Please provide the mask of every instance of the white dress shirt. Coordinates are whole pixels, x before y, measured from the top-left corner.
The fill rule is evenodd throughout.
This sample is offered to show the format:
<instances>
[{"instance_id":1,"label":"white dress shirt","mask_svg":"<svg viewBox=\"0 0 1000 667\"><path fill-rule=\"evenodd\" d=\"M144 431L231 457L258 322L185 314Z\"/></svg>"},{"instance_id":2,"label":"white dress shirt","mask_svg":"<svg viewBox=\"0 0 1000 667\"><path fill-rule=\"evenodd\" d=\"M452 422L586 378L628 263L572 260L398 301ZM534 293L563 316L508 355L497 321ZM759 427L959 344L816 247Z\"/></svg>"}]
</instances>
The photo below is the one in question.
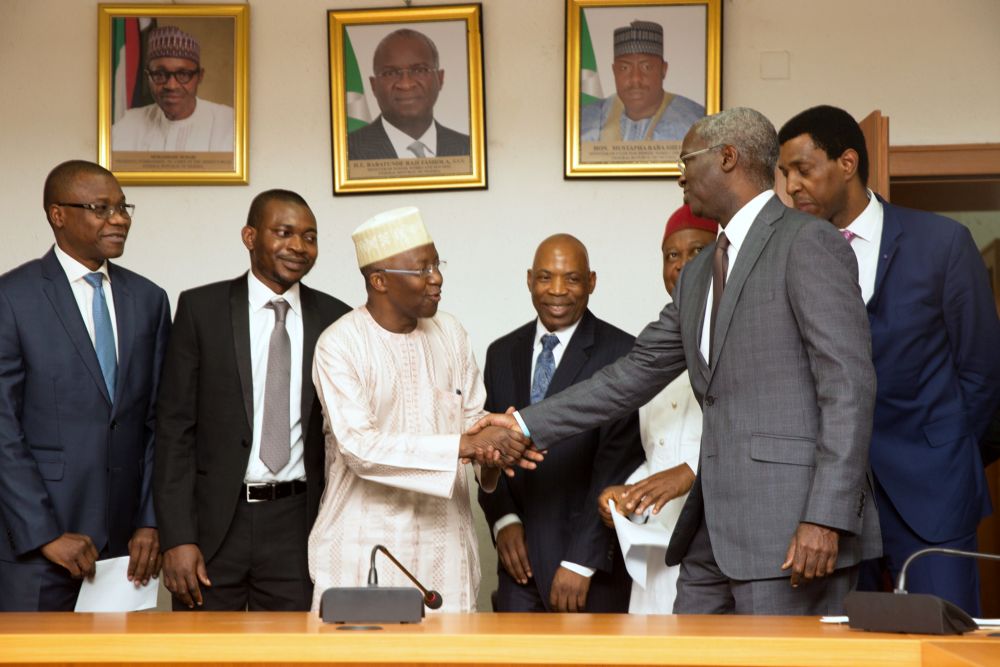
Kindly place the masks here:
<instances>
[{"instance_id":1,"label":"white dress shirt","mask_svg":"<svg viewBox=\"0 0 1000 667\"><path fill-rule=\"evenodd\" d=\"M303 323L299 284L295 284L283 294L275 294L249 271L248 276L248 301L251 363L253 386L253 437L245 479L245 483L280 482L305 479L301 414L301 399L303 352ZM268 303L282 298L290 305L284 322L291 342L289 400L290 443L291 447L289 462L280 470L273 474L260 459L261 436L264 412L265 388L270 338L275 322L275 310L266 307Z\"/></svg>"},{"instance_id":2,"label":"white dress shirt","mask_svg":"<svg viewBox=\"0 0 1000 667\"><path fill-rule=\"evenodd\" d=\"M551 333L557 337L559 342L552 350L554 361L554 369L558 367L569 343L579 324L580 320L566 328L553 332L547 330L540 320L536 320L536 329L532 351L532 359L530 379L533 383L538 356L543 349L541 340L544 335ZM494 538L504 527L516 523L522 523L520 517L512 512L503 516L494 523L493 530ZM583 576L590 577L595 573L595 569L567 561L561 561L561 566Z\"/></svg>"},{"instance_id":3,"label":"white dress shirt","mask_svg":"<svg viewBox=\"0 0 1000 667\"><path fill-rule=\"evenodd\" d=\"M116 314L107 260L94 272L70 256L57 245L54 245L55 254L67 277L75 300L92 343L96 345L93 311L94 288L83 278L88 274L98 272L103 274L104 291L112 326L115 344L116 360L118 356L118 336Z\"/></svg>"},{"instance_id":4,"label":"white dress shirt","mask_svg":"<svg viewBox=\"0 0 1000 667\"><path fill-rule=\"evenodd\" d=\"M399 159L412 159L418 157L409 147L417 140L424 145L425 157L436 157L437 140L436 127L436 122L432 121L430 125L423 135L416 140L387 121L383 115L382 123L388 137Z\"/></svg>"},{"instance_id":5,"label":"white dress shirt","mask_svg":"<svg viewBox=\"0 0 1000 667\"><path fill-rule=\"evenodd\" d=\"M875 283L883 224L883 208L881 204L872 192L868 190L869 203L859 216L845 228L855 235L850 242L858 263L859 281L864 302L868 303L874 292Z\"/></svg>"},{"instance_id":6,"label":"white dress shirt","mask_svg":"<svg viewBox=\"0 0 1000 667\"><path fill-rule=\"evenodd\" d=\"M725 228L720 230L720 234L724 232L730 243L727 253L728 257L727 282L738 259L739 251L753 223L767 202L775 196L772 190L762 192L749 201L734 215ZM700 344L700 352L706 361L711 361L710 350L711 315L713 298L713 287L710 282Z\"/></svg>"}]
</instances>

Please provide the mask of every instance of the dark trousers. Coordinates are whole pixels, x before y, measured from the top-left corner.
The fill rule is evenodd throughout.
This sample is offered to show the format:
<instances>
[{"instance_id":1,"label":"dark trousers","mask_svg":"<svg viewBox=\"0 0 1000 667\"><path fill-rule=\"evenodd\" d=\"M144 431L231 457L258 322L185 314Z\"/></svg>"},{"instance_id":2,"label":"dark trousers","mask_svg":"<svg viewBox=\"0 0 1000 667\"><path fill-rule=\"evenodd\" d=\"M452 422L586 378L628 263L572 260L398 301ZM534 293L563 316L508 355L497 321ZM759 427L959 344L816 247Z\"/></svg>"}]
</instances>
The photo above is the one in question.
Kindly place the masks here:
<instances>
[{"instance_id":1,"label":"dark trousers","mask_svg":"<svg viewBox=\"0 0 1000 667\"><path fill-rule=\"evenodd\" d=\"M0 612L13 611L73 611L80 591L82 580L74 579L65 568L45 559L38 551L29 558L24 558L14 562L0 560ZM105 559L111 557L106 547L100 551L98 558Z\"/></svg>"},{"instance_id":2,"label":"dark trousers","mask_svg":"<svg viewBox=\"0 0 1000 667\"><path fill-rule=\"evenodd\" d=\"M863 562L858 590L881 590L893 587L897 581L902 565L911 554L921 549L933 546L975 551L977 547L977 536L975 532L955 539L940 543L929 543L918 536L906 523L876 480L875 491L883 542L883 558ZM907 569L906 588L909 592L931 594L952 602L973 616L980 616L981 612L978 565L975 559L955 556L927 555L916 560Z\"/></svg>"},{"instance_id":3,"label":"dark trousers","mask_svg":"<svg viewBox=\"0 0 1000 667\"><path fill-rule=\"evenodd\" d=\"M307 554L308 535L306 493L301 493L284 499L252 503L241 497L232 523L223 543L205 566L212 587L202 587L203 606L195 609L210 611L295 611L310 610L313 586L308 573ZM173 604L174 611L189 610L174 597Z\"/></svg>"},{"instance_id":4,"label":"dark trousers","mask_svg":"<svg viewBox=\"0 0 1000 667\"><path fill-rule=\"evenodd\" d=\"M839 568L832 575L792 588L789 577L755 580L735 580L728 577L721 571L715 559L707 526L703 518L681 563L674 609L675 614L742 614L765 615L843 615L843 599L857 582L858 566Z\"/></svg>"}]
</instances>

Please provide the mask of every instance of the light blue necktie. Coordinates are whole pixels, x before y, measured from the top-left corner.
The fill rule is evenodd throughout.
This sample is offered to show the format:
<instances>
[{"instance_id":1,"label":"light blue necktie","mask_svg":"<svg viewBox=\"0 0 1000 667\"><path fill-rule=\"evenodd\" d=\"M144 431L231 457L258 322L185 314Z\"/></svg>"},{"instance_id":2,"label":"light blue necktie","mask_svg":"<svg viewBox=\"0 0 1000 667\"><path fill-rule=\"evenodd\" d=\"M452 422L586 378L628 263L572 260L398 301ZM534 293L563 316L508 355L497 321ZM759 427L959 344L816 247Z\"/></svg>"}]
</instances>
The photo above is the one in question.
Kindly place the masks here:
<instances>
[{"instance_id":1,"label":"light blue necktie","mask_svg":"<svg viewBox=\"0 0 1000 667\"><path fill-rule=\"evenodd\" d=\"M87 274L84 278L94 289L92 308L94 324L94 344L100 366L111 398L114 399L117 373L117 361L114 334L109 311L103 286L103 273L96 272Z\"/></svg>"},{"instance_id":2,"label":"light blue necktie","mask_svg":"<svg viewBox=\"0 0 1000 667\"><path fill-rule=\"evenodd\" d=\"M544 334L541 339L543 348L537 357L532 385L530 395L531 404L541 401L545 396L555 371L555 362L553 352L554 347L559 343L559 339L554 334Z\"/></svg>"}]
</instances>

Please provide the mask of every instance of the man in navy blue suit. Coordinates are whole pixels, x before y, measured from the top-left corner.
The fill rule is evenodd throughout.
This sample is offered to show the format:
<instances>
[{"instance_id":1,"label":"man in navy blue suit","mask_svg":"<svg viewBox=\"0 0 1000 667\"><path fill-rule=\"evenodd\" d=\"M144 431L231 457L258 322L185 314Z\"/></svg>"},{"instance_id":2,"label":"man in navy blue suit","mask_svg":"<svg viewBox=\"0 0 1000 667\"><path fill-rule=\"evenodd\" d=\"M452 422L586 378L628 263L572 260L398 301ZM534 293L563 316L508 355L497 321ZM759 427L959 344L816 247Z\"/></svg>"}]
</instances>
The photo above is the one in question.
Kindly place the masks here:
<instances>
[{"instance_id":1,"label":"man in navy blue suit","mask_svg":"<svg viewBox=\"0 0 1000 667\"><path fill-rule=\"evenodd\" d=\"M146 279L106 260L122 256L133 212L113 174L98 165L80 160L60 163L46 178L43 207L55 237L55 247L43 256L0 276L0 611L46 611L73 610L83 577L93 576L96 559L129 555L128 578L144 585L160 570L160 552L151 494L155 397L170 323L166 292Z\"/></svg>"},{"instance_id":2,"label":"man in navy blue suit","mask_svg":"<svg viewBox=\"0 0 1000 667\"><path fill-rule=\"evenodd\" d=\"M883 538L884 561L867 564L858 587L877 590L882 566L895 578L907 556L928 545L975 550L977 524L992 511L978 443L1000 401L1000 328L983 261L968 230L953 219L891 205L867 189L868 160L861 128L847 112L827 105L805 110L787 122L778 134L781 145L779 165L796 208L831 221L851 245L858 260L861 290L868 307L877 390L870 458ZM931 555L917 561L907 570L907 587L910 592L930 593L948 599L975 615L980 609L977 563L971 559Z\"/></svg>"},{"instance_id":3,"label":"man in navy blue suit","mask_svg":"<svg viewBox=\"0 0 1000 667\"><path fill-rule=\"evenodd\" d=\"M499 560L496 611L511 612L551 611L612 613L628 611L630 584L614 532L603 524L596 509L598 495L609 485L622 483L643 458L636 412L625 417L566 439L551 449L535 471L502 479L493 494L479 493L479 501L495 537ZM486 410L502 412L510 406L522 408L584 380L631 350L634 337L595 317L586 306L596 285L596 273L591 272L587 250L577 238L559 233L540 243L526 278L538 318L497 340L488 349L483 377L487 392Z\"/></svg>"}]
</instances>

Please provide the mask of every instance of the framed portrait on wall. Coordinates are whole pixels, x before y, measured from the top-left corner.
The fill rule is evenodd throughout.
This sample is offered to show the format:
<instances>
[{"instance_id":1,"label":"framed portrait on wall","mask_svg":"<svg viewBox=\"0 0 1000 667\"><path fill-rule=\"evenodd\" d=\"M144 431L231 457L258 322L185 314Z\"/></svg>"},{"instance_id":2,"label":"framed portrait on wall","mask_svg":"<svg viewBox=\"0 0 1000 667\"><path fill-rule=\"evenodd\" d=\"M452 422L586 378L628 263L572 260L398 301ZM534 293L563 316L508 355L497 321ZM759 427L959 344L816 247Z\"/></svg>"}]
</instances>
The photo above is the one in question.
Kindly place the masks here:
<instances>
[{"instance_id":1,"label":"framed portrait on wall","mask_svg":"<svg viewBox=\"0 0 1000 667\"><path fill-rule=\"evenodd\" d=\"M618 177L679 176L677 162L683 137L696 120L720 110L721 84L721 0L566 0L566 58L565 177Z\"/></svg>"},{"instance_id":2,"label":"framed portrait on wall","mask_svg":"<svg viewBox=\"0 0 1000 667\"><path fill-rule=\"evenodd\" d=\"M247 124L248 34L249 6L241 5L206 4L202 5L99 4L98 163L112 171L123 184L244 184L248 183Z\"/></svg>"},{"instance_id":3,"label":"framed portrait on wall","mask_svg":"<svg viewBox=\"0 0 1000 667\"><path fill-rule=\"evenodd\" d=\"M329 11L328 16L334 194L486 188L486 171L481 12L479 3L413 8Z\"/></svg>"}]
</instances>

